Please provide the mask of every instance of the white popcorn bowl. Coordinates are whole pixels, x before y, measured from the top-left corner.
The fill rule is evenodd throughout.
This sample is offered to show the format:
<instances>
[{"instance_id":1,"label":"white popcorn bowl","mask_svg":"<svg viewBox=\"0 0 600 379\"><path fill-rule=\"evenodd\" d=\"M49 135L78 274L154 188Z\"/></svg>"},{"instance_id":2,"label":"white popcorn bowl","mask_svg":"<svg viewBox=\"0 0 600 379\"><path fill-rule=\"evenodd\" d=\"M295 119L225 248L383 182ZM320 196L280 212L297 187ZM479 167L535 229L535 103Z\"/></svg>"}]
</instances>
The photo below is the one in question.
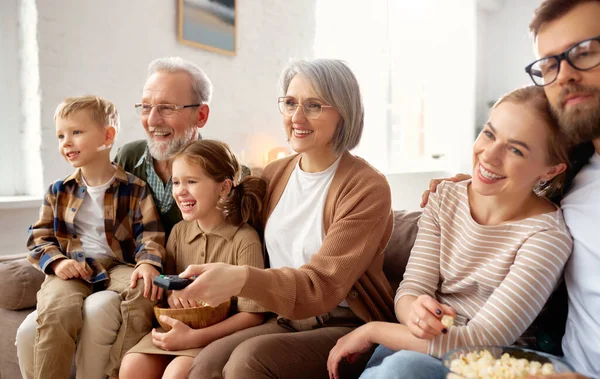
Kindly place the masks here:
<instances>
[{"instance_id":1,"label":"white popcorn bowl","mask_svg":"<svg viewBox=\"0 0 600 379\"><path fill-rule=\"evenodd\" d=\"M472 347L465 347L452 350L445 354L441 359L444 365L449 371L447 379L478 379L480 378L467 377L450 371L450 365L453 360L472 352L479 352L486 350L490 352L493 357L497 359L501 357L504 353L508 353L512 357L519 359L526 359L530 361L536 361L542 364L547 363L551 363L556 373L563 373L574 372L574 369L565 361L557 357L541 352L514 346L476 346Z\"/></svg>"}]
</instances>

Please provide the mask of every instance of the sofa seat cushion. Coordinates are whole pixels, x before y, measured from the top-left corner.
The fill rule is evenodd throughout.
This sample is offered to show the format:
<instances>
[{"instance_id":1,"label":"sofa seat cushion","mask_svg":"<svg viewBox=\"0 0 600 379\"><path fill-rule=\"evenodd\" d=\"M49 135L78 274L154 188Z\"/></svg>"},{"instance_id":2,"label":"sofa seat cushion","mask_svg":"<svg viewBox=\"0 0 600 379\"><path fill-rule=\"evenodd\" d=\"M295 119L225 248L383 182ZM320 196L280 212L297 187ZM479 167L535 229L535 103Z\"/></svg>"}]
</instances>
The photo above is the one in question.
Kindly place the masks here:
<instances>
[{"instance_id":1,"label":"sofa seat cushion","mask_svg":"<svg viewBox=\"0 0 600 379\"><path fill-rule=\"evenodd\" d=\"M45 278L44 274L32 266L27 259L23 258L18 260L7 261L0 263L0 277L3 279L0 282L0 308L12 310L18 310L28 308L35 307L36 303L36 295L40 288Z\"/></svg>"}]
</instances>

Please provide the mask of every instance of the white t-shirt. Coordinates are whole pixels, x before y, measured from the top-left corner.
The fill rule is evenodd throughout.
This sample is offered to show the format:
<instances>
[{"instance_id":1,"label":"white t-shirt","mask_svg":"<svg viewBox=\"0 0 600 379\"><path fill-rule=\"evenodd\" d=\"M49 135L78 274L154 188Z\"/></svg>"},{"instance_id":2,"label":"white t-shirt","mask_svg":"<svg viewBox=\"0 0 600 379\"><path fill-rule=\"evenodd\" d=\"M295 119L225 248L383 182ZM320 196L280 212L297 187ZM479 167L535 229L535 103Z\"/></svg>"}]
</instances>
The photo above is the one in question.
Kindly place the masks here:
<instances>
[{"instance_id":1,"label":"white t-shirt","mask_svg":"<svg viewBox=\"0 0 600 379\"><path fill-rule=\"evenodd\" d=\"M340 160L339 158L326 170L316 173L309 173L302 171L299 165L300 160L296 165L282 194L280 199L268 220L265 229L265 241L271 268L289 267L298 268L308 263L313 255L318 252L324 239L323 216L325 201L326 197Z\"/></svg>"},{"instance_id":2,"label":"white t-shirt","mask_svg":"<svg viewBox=\"0 0 600 379\"><path fill-rule=\"evenodd\" d=\"M114 258L114 254L107 241L105 231L104 202L105 193L115 178L113 177L106 183L102 185L93 187L89 185L83 180L87 188L82 204L75 216L74 222L75 230L80 239L83 250L87 257L92 257L102 255Z\"/></svg>"},{"instance_id":3,"label":"white t-shirt","mask_svg":"<svg viewBox=\"0 0 600 379\"><path fill-rule=\"evenodd\" d=\"M596 153L585 167L577 174L572 188L564 198L561 203L566 223L573 237L574 243L573 253L565 269L565 279L568 292L569 303L566 330L562 343L563 350L568 361L579 372L591 377L600 377L600 156Z\"/></svg>"}]
</instances>

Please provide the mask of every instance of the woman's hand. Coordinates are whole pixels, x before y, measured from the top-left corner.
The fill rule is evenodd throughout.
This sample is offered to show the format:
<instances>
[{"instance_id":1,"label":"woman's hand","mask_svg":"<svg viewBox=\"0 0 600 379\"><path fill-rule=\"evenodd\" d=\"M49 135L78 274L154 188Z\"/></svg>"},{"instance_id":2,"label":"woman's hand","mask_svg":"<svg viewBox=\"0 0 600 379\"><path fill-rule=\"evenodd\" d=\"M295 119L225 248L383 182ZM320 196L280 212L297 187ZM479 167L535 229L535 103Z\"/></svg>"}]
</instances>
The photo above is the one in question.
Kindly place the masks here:
<instances>
[{"instance_id":1,"label":"woman's hand","mask_svg":"<svg viewBox=\"0 0 600 379\"><path fill-rule=\"evenodd\" d=\"M412 309L409 316L409 320L406 325L413 335L422 339L430 340L443 333L447 333L447 329L441 322L441 318L446 315L456 318L456 313L452 307L440 303L430 296L426 295L420 295L412 304Z\"/></svg>"},{"instance_id":2,"label":"woman's hand","mask_svg":"<svg viewBox=\"0 0 600 379\"><path fill-rule=\"evenodd\" d=\"M561 374L546 375L540 376L531 376L527 378L529 379L589 379L589 378L583 375L576 373L565 373Z\"/></svg>"},{"instance_id":3,"label":"woman's hand","mask_svg":"<svg viewBox=\"0 0 600 379\"><path fill-rule=\"evenodd\" d=\"M343 337L340 338L330 352L328 357L327 366L330 378L339 379L339 364L343 358L346 358L349 363L354 363L360 354L367 352L371 348L373 344L370 339L370 332L371 324L369 323L356 329Z\"/></svg>"},{"instance_id":4,"label":"woman's hand","mask_svg":"<svg viewBox=\"0 0 600 379\"><path fill-rule=\"evenodd\" d=\"M247 268L243 266L238 266L221 263L212 263L201 265L190 265L179 276L183 278L190 278L196 276L193 282L184 289L180 291L173 291L174 295L178 297L182 302L200 300L206 303L212 307L216 307L229 299L233 296L237 296L245 285L248 275Z\"/></svg>"},{"instance_id":5,"label":"woman's hand","mask_svg":"<svg viewBox=\"0 0 600 379\"><path fill-rule=\"evenodd\" d=\"M200 337L201 329L195 330L183 323L170 317L162 315L159 320L173 327L167 332L159 332L155 329L152 330L152 341L154 345L161 349L168 351L172 351L196 348L204 346Z\"/></svg>"}]
</instances>

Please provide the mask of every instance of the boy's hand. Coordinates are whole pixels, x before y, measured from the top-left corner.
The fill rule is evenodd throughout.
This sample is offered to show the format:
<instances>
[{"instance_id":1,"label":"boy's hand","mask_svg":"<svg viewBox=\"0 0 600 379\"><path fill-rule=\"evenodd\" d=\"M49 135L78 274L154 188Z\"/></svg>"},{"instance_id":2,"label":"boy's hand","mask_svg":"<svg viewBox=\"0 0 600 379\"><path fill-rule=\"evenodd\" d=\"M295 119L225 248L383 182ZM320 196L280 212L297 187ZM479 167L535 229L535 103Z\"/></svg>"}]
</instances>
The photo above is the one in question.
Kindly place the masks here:
<instances>
[{"instance_id":1,"label":"boy's hand","mask_svg":"<svg viewBox=\"0 0 600 379\"><path fill-rule=\"evenodd\" d=\"M50 263L50 269L54 271L55 275L61 279L66 280L76 278L80 278L85 279L90 278L91 272L87 270L88 265L84 262L79 262L73 259L60 259Z\"/></svg>"},{"instance_id":2,"label":"boy's hand","mask_svg":"<svg viewBox=\"0 0 600 379\"><path fill-rule=\"evenodd\" d=\"M143 279L144 283L144 293L143 295L146 299L150 293L150 300L153 301L161 299L163 293L163 289L153 284L153 280L155 276L159 275L158 270L154 266L150 264L145 263L139 265L132 274L131 279L131 288L135 288L137 284L137 279Z\"/></svg>"}]
</instances>

